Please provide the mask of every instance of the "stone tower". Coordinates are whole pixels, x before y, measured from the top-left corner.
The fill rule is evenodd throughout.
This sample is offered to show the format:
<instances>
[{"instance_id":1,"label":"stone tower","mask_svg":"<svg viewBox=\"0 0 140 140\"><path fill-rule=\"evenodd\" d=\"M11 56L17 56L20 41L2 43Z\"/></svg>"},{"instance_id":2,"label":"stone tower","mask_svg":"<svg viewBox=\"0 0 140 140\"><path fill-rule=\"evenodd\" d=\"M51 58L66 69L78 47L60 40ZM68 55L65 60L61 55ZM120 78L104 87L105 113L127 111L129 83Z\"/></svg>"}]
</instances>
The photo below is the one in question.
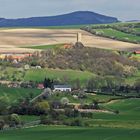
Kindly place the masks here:
<instances>
[{"instance_id":1,"label":"stone tower","mask_svg":"<svg viewBox=\"0 0 140 140\"><path fill-rule=\"evenodd\" d=\"M77 42L82 42L82 33L77 33Z\"/></svg>"}]
</instances>

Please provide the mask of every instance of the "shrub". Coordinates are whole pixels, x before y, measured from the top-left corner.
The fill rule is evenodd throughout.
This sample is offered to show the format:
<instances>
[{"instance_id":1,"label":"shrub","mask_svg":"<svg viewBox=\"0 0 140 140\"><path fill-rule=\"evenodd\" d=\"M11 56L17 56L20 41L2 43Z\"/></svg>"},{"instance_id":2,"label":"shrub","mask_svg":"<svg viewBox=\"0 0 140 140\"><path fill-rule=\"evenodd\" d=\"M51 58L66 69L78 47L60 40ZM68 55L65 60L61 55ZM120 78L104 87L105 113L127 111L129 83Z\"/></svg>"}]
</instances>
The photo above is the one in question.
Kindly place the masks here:
<instances>
[{"instance_id":1,"label":"shrub","mask_svg":"<svg viewBox=\"0 0 140 140\"><path fill-rule=\"evenodd\" d=\"M61 100L61 102L63 105L67 105L69 103L69 99L67 97L63 97Z\"/></svg>"},{"instance_id":2,"label":"shrub","mask_svg":"<svg viewBox=\"0 0 140 140\"><path fill-rule=\"evenodd\" d=\"M49 109L50 109L49 103L46 101L39 101L41 102L37 102L34 106L34 107L38 113L45 114L47 114Z\"/></svg>"},{"instance_id":3,"label":"shrub","mask_svg":"<svg viewBox=\"0 0 140 140\"><path fill-rule=\"evenodd\" d=\"M89 112L81 112L81 117L86 118L93 118L93 113Z\"/></svg>"},{"instance_id":4,"label":"shrub","mask_svg":"<svg viewBox=\"0 0 140 140\"><path fill-rule=\"evenodd\" d=\"M21 124L21 120L19 116L16 114L11 114L9 117L9 125L10 127L14 127Z\"/></svg>"},{"instance_id":5,"label":"shrub","mask_svg":"<svg viewBox=\"0 0 140 140\"><path fill-rule=\"evenodd\" d=\"M0 119L0 130L2 130L4 128L5 122L4 120Z\"/></svg>"},{"instance_id":6,"label":"shrub","mask_svg":"<svg viewBox=\"0 0 140 140\"><path fill-rule=\"evenodd\" d=\"M72 120L70 125L73 126L82 126L82 122L81 119L75 118L77 119Z\"/></svg>"}]
</instances>

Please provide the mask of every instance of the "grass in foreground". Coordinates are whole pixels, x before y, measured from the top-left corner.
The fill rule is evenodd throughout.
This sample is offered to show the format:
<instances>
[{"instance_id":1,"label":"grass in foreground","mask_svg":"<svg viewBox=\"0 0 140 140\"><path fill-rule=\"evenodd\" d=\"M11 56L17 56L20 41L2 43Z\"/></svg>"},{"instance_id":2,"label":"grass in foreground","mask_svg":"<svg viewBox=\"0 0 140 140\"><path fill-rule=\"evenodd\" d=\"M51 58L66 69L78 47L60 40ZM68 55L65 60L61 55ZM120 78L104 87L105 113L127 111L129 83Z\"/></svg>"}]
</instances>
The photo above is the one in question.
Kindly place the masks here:
<instances>
[{"instance_id":1,"label":"grass in foreground","mask_svg":"<svg viewBox=\"0 0 140 140\"><path fill-rule=\"evenodd\" d=\"M30 139L37 140L77 140L119 140L139 140L140 136L139 129L135 130L136 129L127 129L109 128L89 128L63 127L46 127L40 126L40 127L24 129L20 130L14 130L2 132L0 132L0 140L32 140Z\"/></svg>"},{"instance_id":2,"label":"grass in foreground","mask_svg":"<svg viewBox=\"0 0 140 140\"><path fill-rule=\"evenodd\" d=\"M112 110L118 110L119 112L119 114L113 114L98 112L100 113L94 113L94 119L92 120L88 120L90 123L91 124L94 126L110 127L112 128L116 127L121 128L128 128L139 129L140 127L140 119L139 121L140 115L140 99L122 99L124 100L111 101L113 102L102 105L107 109Z\"/></svg>"}]
</instances>

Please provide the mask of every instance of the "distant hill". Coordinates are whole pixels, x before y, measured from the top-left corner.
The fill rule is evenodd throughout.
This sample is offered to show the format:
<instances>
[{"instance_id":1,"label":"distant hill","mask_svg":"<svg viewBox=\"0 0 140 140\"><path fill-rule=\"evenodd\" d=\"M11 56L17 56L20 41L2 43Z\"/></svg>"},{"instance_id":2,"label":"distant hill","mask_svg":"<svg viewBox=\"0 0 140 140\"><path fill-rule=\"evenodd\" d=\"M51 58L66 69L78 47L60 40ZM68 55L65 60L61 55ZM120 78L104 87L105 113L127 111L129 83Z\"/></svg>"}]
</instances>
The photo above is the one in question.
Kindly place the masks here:
<instances>
[{"instance_id":1,"label":"distant hill","mask_svg":"<svg viewBox=\"0 0 140 140\"><path fill-rule=\"evenodd\" d=\"M39 26L56 26L73 25L91 24L96 24L111 23L118 22L118 19L116 18L103 15L88 11L77 11L79 12L75 12L67 14L54 16L42 17L34 17L28 18L10 19L0 18L0 27L22 27Z\"/></svg>"},{"instance_id":2,"label":"distant hill","mask_svg":"<svg viewBox=\"0 0 140 140\"><path fill-rule=\"evenodd\" d=\"M140 22L140 20L128 20L130 21L125 21L128 22Z\"/></svg>"}]
</instances>

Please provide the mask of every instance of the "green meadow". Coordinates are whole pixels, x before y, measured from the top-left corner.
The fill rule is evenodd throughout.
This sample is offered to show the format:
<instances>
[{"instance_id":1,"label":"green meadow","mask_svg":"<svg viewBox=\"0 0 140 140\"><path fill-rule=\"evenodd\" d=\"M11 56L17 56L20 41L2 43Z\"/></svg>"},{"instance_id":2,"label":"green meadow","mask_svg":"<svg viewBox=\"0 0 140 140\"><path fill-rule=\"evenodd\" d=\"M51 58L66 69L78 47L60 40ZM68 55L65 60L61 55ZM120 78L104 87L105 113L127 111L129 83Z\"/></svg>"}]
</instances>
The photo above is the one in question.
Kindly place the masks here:
<instances>
[{"instance_id":1,"label":"green meadow","mask_svg":"<svg viewBox=\"0 0 140 140\"><path fill-rule=\"evenodd\" d=\"M106 128L102 127L96 128L87 128L69 127L49 127L41 126L39 127L31 128L19 130L14 130L2 132L0 132L0 140L32 140L30 139L37 140L77 140L119 140L139 140L140 136L140 130L138 129L134 130L134 129L110 128Z\"/></svg>"},{"instance_id":2,"label":"green meadow","mask_svg":"<svg viewBox=\"0 0 140 140\"><path fill-rule=\"evenodd\" d=\"M64 44L52 44L48 45L44 45L34 46L30 46L29 47L27 46L23 48L37 49L42 50L51 49L55 49L63 47Z\"/></svg>"},{"instance_id":3,"label":"green meadow","mask_svg":"<svg viewBox=\"0 0 140 140\"><path fill-rule=\"evenodd\" d=\"M81 85L86 84L86 83L90 78L95 76L96 75L90 72L86 71L70 70L69 68L68 70L54 69L45 68L41 69L37 69L33 68L28 70L25 70L21 68L17 68L7 67L2 71L1 71L0 75L1 79L6 80L4 79L12 81L18 80L21 81L30 81L43 82L45 78L46 77L51 79L63 81L67 82L71 84L76 81L77 81L77 78L81 84Z\"/></svg>"},{"instance_id":4,"label":"green meadow","mask_svg":"<svg viewBox=\"0 0 140 140\"><path fill-rule=\"evenodd\" d=\"M28 27L0 27L0 31L2 29L9 29L7 30L12 29L10 30L15 29L25 29L29 28L36 29L79 29L87 25L67 25L65 26L47 26L35 27L37 26L30 27L32 26Z\"/></svg>"},{"instance_id":5,"label":"green meadow","mask_svg":"<svg viewBox=\"0 0 140 140\"><path fill-rule=\"evenodd\" d=\"M81 72L83 71L72 70L68 70L52 69L32 69L27 71L25 76L24 79L26 81L32 80L33 81L43 81L45 77L52 78L50 79L55 79L59 80L59 79L63 81L66 80L71 81L71 83L76 80L79 79L81 83L85 83L88 79L94 76L95 76L95 75L89 72L85 71Z\"/></svg>"},{"instance_id":6,"label":"green meadow","mask_svg":"<svg viewBox=\"0 0 140 140\"><path fill-rule=\"evenodd\" d=\"M40 94L42 91L38 89L24 88L9 88L2 86L0 86L0 97L6 97L8 99L9 103L13 103L17 102L18 99L23 99L21 98L29 97L32 93L33 98L34 97Z\"/></svg>"},{"instance_id":7,"label":"green meadow","mask_svg":"<svg viewBox=\"0 0 140 140\"><path fill-rule=\"evenodd\" d=\"M101 106L106 109L111 110L118 110L119 112L119 114L113 114L98 112L100 113L94 113L94 119L89 121L93 126L97 125L95 126L109 127L126 128L140 129L140 119L139 121L140 115L140 99L122 99L120 100L116 100L109 103L103 104Z\"/></svg>"},{"instance_id":8,"label":"green meadow","mask_svg":"<svg viewBox=\"0 0 140 140\"><path fill-rule=\"evenodd\" d=\"M134 36L136 35L129 34L119 31L118 31L114 29L109 28L107 29L95 29L96 32L101 34L107 37L112 37L119 40L129 41L133 41L131 42L136 41L140 43L140 37L138 36Z\"/></svg>"},{"instance_id":9,"label":"green meadow","mask_svg":"<svg viewBox=\"0 0 140 140\"><path fill-rule=\"evenodd\" d=\"M54 69L46 68L38 69L32 68L28 70L24 70L23 68L19 68L7 67L1 71L0 76L2 80L6 80L15 81L15 80L20 81L30 81L41 82L43 81L45 77L56 80L64 82L69 82L67 83L71 84L75 83L78 79L78 83L79 81L81 85L85 85L89 79L96 76L96 74L86 71L73 70L69 69L65 70L59 69ZM136 81L136 80L140 79L140 73L139 71L135 73L133 74L135 75L129 76L126 78L125 79L126 84L128 84L133 85Z\"/></svg>"}]
</instances>

